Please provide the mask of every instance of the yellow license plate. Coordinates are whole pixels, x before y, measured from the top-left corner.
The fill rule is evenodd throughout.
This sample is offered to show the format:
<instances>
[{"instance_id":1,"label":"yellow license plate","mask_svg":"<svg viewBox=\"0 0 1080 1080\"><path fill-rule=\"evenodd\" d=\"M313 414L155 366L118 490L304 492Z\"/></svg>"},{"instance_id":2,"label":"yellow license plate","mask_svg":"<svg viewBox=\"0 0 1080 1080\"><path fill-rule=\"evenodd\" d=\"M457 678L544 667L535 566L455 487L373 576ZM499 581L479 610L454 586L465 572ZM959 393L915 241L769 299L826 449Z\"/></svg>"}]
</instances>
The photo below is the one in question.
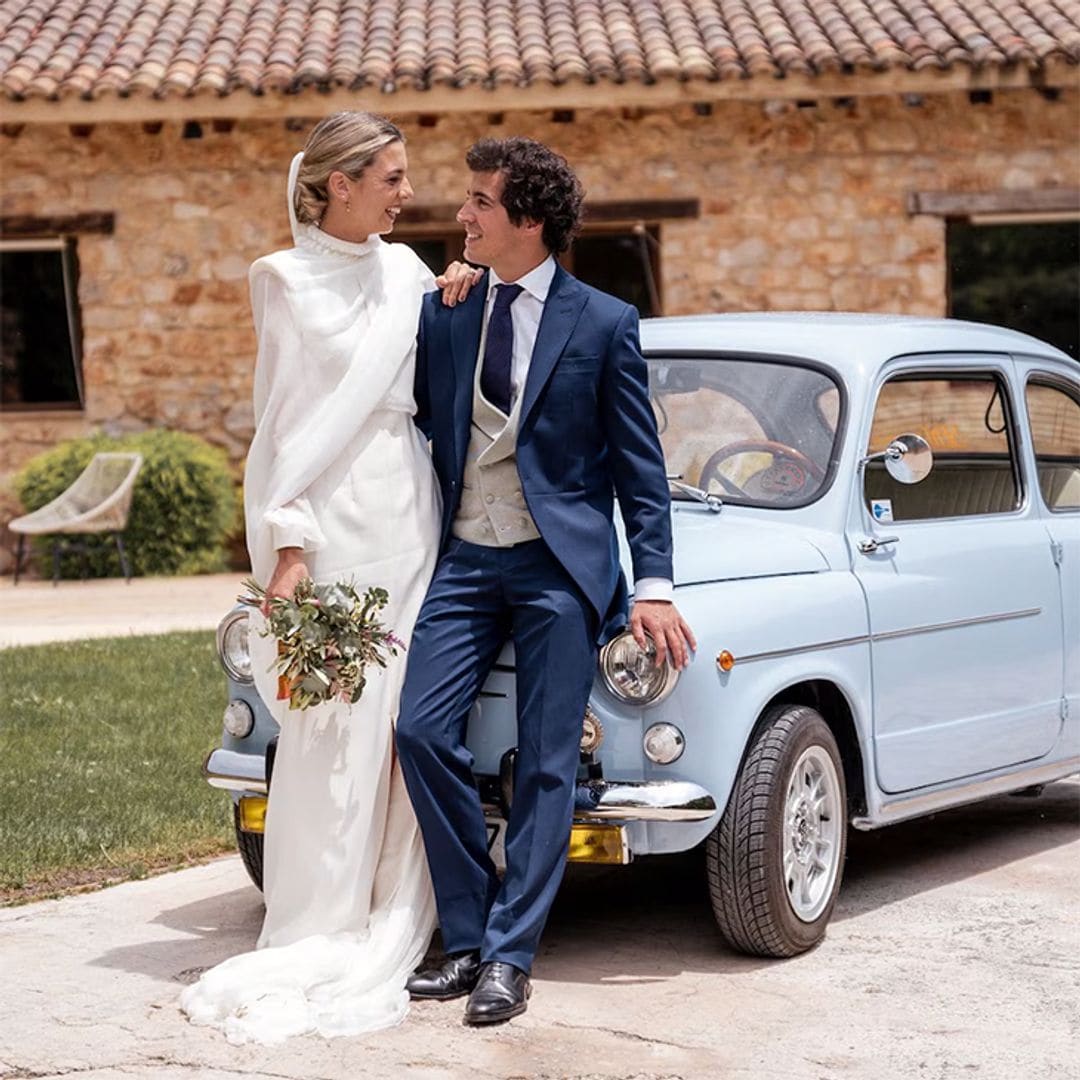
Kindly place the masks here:
<instances>
[{"instance_id":1,"label":"yellow license plate","mask_svg":"<svg viewBox=\"0 0 1080 1080\"><path fill-rule=\"evenodd\" d=\"M264 797L242 797L239 801L239 820L241 830L250 833L264 833L267 799Z\"/></svg>"},{"instance_id":2,"label":"yellow license plate","mask_svg":"<svg viewBox=\"0 0 1080 1080\"><path fill-rule=\"evenodd\" d=\"M596 825L574 824L571 831L568 861L621 865L630 863L630 856L624 827L614 825Z\"/></svg>"}]
</instances>

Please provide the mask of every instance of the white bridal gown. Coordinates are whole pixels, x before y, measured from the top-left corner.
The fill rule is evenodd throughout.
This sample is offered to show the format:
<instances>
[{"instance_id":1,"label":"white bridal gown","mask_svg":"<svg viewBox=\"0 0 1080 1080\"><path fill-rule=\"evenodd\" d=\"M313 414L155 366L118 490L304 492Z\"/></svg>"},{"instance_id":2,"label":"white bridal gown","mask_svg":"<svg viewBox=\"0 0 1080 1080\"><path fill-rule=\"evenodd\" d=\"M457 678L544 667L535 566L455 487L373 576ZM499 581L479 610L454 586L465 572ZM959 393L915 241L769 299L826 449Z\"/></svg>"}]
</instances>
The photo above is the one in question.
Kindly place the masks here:
<instances>
[{"instance_id":1,"label":"white bridal gown","mask_svg":"<svg viewBox=\"0 0 1080 1080\"><path fill-rule=\"evenodd\" d=\"M313 226L294 226L296 247L256 261L250 275L259 348L255 381L256 431L245 474L245 503L252 563L257 580L268 582L278 546L302 546L315 581L353 580L359 588L378 584L390 592L383 619L407 643L435 564L440 511L433 469L423 438L412 423L415 339L421 295L434 285L430 274L406 245L386 245L376 236L359 245L332 238ZM406 977L421 961L437 920L421 837L393 751L393 729L407 656L399 654L384 671L373 671L358 705L329 704L298 712L275 700L274 645L257 634L257 615L250 634L256 684L281 726L265 833L265 922L255 951L227 960L182 992L181 1007L193 1022L221 1028L231 1042L274 1042L309 1031L332 1037L374 1030L400 1023L407 1010Z\"/></svg>"}]
</instances>

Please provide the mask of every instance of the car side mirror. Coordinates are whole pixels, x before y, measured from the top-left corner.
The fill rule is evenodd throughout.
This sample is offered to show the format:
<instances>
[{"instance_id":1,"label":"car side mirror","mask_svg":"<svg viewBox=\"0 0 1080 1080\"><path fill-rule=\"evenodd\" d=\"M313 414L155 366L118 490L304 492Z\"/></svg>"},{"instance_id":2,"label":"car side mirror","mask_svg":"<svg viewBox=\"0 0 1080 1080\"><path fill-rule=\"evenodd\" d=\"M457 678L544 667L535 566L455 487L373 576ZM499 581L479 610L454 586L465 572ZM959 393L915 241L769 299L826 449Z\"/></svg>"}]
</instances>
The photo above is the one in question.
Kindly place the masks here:
<instances>
[{"instance_id":1,"label":"car side mirror","mask_svg":"<svg viewBox=\"0 0 1080 1080\"><path fill-rule=\"evenodd\" d=\"M890 476L899 483L908 484L915 484L926 478L933 466L933 452L927 440L917 434L907 433L898 436L890 442L884 451L869 455L861 460L860 466L864 466L871 461L882 460Z\"/></svg>"}]
</instances>

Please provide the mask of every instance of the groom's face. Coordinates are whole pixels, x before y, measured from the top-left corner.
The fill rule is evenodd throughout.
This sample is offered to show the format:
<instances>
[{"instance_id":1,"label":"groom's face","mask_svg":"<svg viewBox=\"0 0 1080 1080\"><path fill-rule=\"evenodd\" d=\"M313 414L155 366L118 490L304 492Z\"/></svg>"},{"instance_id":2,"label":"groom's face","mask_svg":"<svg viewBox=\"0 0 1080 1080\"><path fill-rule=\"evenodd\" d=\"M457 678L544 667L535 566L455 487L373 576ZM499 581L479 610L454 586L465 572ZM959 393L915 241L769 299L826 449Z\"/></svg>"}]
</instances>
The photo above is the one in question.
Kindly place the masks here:
<instances>
[{"instance_id":1,"label":"groom's face","mask_svg":"<svg viewBox=\"0 0 1080 1080\"><path fill-rule=\"evenodd\" d=\"M502 202L504 175L499 171L482 173L472 172L466 199L457 215L457 220L465 229L464 255L467 260L476 264L492 267L498 274L500 264L514 263L520 258L521 248L531 231L526 223L513 225Z\"/></svg>"}]
</instances>

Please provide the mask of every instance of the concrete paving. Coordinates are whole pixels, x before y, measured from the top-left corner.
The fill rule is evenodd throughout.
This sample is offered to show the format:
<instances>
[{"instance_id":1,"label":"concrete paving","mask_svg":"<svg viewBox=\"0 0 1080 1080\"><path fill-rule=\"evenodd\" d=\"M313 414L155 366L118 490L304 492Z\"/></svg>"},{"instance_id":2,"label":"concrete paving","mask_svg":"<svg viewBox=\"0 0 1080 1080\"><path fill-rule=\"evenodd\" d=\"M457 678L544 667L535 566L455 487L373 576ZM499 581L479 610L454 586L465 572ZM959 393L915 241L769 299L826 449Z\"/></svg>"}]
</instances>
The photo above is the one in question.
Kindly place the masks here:
<instances>
[{"instance_id":1,"label":"concrete paving","mask_svg":"<svg viewBox=\"0 0 1080 1080\"><path fill-rule=\"evenodd\" d=\"M244 574L234 573L188 577L135 577L129 584L121 579L61 581L55 586L49 581L23 580L15 587L10 576L0 577L0 648L48 642L214 628L239 594Z\"/></svg>"},{"instance_id":2,"label":"concrete paving","mask_svg":"<svg viewBox=\"0 0 1080 1080\"><path fill-rule=\"evenodd\" d=\"M203 969L253 945L262 917L261 901L235 858L89 894L0 911L0 1077L162 1080L264 1078L299 1080L576 1078L580 1080L908 1080L1076 1080L1080 1015L1080 922L1077 918L1077 868L1080 857L1080 782L1052 784L1040 799L1004 798L852 839L841 900L825 943L804 957L784 962L747 959L725 950L712 927L700 861L693 857L646 859L625 868L575 867L560 895L537 962L531 1009L511 1024L486 1031L462 1027L462 1002L417 1004L398 1029L355 1039L296 1038L276 1048L231 1046L216 1032L190 1026L176 1009L180 986Z\"/></svg>"}]
</instances>

